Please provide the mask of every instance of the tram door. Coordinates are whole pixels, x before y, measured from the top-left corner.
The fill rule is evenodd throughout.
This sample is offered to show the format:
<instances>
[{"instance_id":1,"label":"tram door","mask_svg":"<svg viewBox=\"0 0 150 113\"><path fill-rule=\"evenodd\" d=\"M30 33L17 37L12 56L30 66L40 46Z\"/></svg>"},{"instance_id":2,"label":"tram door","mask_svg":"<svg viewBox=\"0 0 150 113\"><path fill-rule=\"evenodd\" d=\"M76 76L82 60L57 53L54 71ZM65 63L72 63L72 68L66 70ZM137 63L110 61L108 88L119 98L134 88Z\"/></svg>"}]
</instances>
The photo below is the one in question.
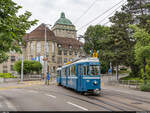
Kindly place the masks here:
<instances>
[{"instance_id":1,"label":"tram door","mask_svg":"<svg viewBox=\"0 0 150 113\"><path fill-rule=\"evenodd\" d=\"M83 88L82 82L83 78L83 65L78 65L78 89L81 91Z\"/></svg>"}]
</instances>

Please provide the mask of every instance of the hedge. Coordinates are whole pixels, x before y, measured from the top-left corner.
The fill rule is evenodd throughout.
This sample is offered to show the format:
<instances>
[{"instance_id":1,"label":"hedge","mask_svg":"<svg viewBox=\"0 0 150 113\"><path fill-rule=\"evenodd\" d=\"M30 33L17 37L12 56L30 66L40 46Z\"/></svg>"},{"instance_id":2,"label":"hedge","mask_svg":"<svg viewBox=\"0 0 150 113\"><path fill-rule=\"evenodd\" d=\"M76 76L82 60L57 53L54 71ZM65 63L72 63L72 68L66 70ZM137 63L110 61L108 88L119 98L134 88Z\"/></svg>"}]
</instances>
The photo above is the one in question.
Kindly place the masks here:
<instances>
[{"instance_id":1,"label":"hedge","mask_svg":"<svg viewBox=\"0 0 150 113\"><path fill-rule=\"evenodd\" d=\"M0 78L17 78L14 76L10 73L0 73Z\"/></svg>"},{"instance_id":2,"label":"hedge","mask_svg":"<svg viewBox=\"0 0 150 113\"><path fill-rule=\"evenodd\" d=\"M150 92L150 83L146 84L144 84L140 86L140 90L143 91L145 91Z\"/></svg>"}]
</instances>

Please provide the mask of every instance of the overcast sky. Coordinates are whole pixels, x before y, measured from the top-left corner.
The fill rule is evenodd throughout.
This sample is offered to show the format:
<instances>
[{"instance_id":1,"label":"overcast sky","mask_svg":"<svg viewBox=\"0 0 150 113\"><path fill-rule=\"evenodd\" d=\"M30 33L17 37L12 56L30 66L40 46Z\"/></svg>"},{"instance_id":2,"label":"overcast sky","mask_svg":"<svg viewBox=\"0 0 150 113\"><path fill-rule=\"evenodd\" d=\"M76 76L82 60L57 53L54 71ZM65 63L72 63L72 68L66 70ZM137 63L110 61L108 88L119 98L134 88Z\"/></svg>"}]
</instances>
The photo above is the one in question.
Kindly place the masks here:
<instances>
[{"instance_id":1,"label":"overcast sky","mask_svg":"<svg viewBox=\"0 0 150 113\"><path fill-rule=\"evenodd\" d=\"M126 1L127 0L97 0L94 2L95 0L12 0L23 7L24 8L20 9L19 14L23 13L26 11L30 11L32 14L31 19L38 19L39 21L37 25L33 27L29 30L26 32L30 32L36 27L42 23L44 23L54 25L54 24L58 18L59 19L61 11L62 12L64 12L66 17L67 18L76 26L77 34L79 35L83 35L89 25L93 25L97 24L106 17L107 17L103 22L101 22L102 25L107 22L109 21L108 18L107 16L111 14L113 15L115 13L112 13L115 9ZM99 18L98 19L87 26L79 30L77 30L99 15L103 14L104 12L112 7L116 4L120 2L120 1L122 2L104 15ZM91 6L92 4L92 6L89 11L84 15L82 14ZM80 17L82 18L78 18L82 15L84 16ZM109 23L105 25L110 25ZM119 11L120 9L121 8L117 9Z\"/></svg>"}]
</instances>

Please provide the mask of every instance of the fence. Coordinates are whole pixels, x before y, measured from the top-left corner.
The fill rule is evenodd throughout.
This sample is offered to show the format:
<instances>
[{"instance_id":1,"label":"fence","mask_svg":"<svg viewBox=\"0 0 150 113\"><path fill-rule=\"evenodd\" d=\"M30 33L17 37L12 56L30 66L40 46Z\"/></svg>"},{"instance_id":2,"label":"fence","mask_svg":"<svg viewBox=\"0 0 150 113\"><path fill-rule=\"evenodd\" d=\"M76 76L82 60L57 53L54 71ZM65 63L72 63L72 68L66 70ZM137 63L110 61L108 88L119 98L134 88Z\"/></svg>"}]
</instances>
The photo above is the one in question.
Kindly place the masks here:
<instances>
[{"instance_id":1,"label":"fence","mask_svg":"<svg viewBox=\"0 0 150 113\"><path fill-rule=\"evenodd\" d=\"M108 84L118 86L124 87L128 88L139 89L140 85L144 84L142 81L138 80L120 80L116 81L118 80L109 79L107 80L109 80L108 83ZM146 81L146 83L150 83L150 81Z\"/></svg>"}]
</instances>

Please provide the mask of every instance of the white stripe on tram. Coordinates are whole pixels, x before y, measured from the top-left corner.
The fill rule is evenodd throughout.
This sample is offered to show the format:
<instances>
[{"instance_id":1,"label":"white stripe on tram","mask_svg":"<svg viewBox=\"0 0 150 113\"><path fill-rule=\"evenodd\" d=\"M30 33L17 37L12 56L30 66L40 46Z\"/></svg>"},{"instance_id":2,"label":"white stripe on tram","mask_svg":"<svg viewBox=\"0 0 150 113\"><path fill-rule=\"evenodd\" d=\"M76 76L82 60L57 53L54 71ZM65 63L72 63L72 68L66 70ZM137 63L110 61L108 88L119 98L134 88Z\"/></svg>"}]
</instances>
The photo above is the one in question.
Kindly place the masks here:
<instances>
[{"instance_id":1,"label":"white stripe on tram","mask_svg":"<svg viewBox=\"0 0 150 113\"><path fill-rule=\"evenodd\" d=\"M83 77L83 79L100 79L100 77Z\"/></svg>"}]
</instances>

